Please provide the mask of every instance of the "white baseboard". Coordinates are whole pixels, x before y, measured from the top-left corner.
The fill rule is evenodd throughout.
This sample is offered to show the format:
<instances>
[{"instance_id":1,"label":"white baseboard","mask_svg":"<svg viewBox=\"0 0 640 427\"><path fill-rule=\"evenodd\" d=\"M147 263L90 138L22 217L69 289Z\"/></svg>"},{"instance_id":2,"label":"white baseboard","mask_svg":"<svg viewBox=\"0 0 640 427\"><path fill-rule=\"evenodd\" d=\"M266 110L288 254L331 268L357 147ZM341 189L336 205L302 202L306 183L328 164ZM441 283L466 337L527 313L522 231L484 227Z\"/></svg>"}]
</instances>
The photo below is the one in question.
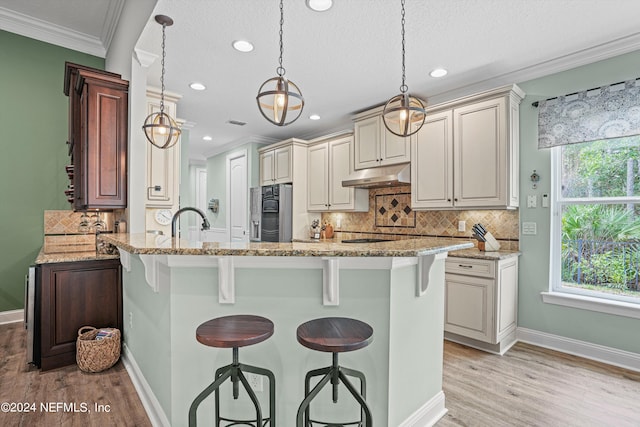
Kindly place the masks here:
<instances>
[{"instance_id":1,"label":"white baseboard","mask_svg":"<svg viewBox=\"0 0 640 427\"><path fill-rule=\"evenodd\" d=\"M398 427L431 427L443 417L448 411L445 407L445 396L442 390L438 393L415 412L402 422Z\"/></svg>"},{"instance_id":2,"label":"white baseboard","mask_svg":"<svg viewBox=\"0 0 640 427\"><path fill-rule=\"evenodd\" d=\"M125 367L149 418L153 427L170 427L171 425L159 402L148 384L134 358L125 343L123 343L123 351L122 360Z\"/></svg>"},{"instance_id":3,"label":"white baseboard","mask_svg":"<svg viewBox=\"0 0 640 427\"><path fill-rule=\"evenodd\" d=\"M4 311L0 313L0 324L5 324L19 322L24 322L24 309L17 309L19 310Z\"/></svg>"},{"instance_id":4,"label":"white baseboard","mask_svg":"<svg viewBox=\"0 0 640 427\"><path fill-rule=\"evenodd\" d=\"M631 370L640 372L640 354L573 339L525 328L518 327L517 332L517 340L523 342L597 361Z\"/></svg>"}]
</instances>

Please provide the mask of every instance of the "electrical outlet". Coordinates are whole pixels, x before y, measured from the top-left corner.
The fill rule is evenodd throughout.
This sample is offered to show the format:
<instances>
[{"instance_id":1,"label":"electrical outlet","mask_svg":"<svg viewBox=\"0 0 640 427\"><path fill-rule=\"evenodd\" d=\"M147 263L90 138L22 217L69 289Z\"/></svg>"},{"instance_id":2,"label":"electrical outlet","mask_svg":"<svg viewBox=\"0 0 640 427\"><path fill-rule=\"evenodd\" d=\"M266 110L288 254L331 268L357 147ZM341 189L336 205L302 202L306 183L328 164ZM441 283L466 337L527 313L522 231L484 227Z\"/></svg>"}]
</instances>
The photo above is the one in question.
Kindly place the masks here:
<instances>
[{"instance_id":1,"label":"electrical outlet","mask_svg":"<svg viewBox=\"0 0 640 427\"><path fill-rule=\"evenodd\" d=\"M129 312L129 329L133 329L133 313L131 312Z\"/></svg>"},{"instance_id":2,"label":"electrical outlet","mask_svg":"<svg viewBox=\"0 0 640 427\"><path fill-rule=\"evenodd\" d=\"M458 231L461 232L465 232L466 230L466 221L461 220L459 221L458 222Z\"/></svg>"},{"instance_id":3,"label":"electrical outlet","mask_svg":"<svg viewBox=\"0 0 640 427\"><path fill-rule=\"evenodd\" d=\"M248 382L252 390L256 392L262 392L263 390L263 376L261 375L256 374L252 373L247 373L246 376Z\"/></svg>"}]
</instances>

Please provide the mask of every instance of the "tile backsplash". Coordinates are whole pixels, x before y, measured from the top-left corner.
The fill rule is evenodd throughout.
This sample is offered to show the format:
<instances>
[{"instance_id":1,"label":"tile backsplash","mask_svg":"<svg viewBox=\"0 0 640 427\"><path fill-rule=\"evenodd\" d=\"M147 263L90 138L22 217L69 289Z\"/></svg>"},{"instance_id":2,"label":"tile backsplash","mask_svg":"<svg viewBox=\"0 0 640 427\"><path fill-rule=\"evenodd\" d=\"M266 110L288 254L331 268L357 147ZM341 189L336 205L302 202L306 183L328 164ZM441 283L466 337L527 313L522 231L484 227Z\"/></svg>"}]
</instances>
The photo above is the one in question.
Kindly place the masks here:
<instances>
[{"instance_id":1,"label":"tile backsplash","mask_svg":"<svg viewBox=\"0 0 640 427\"><path fill-rule=\"evenodd\" d=\"M91 251L96 249L96 237L94 225L98 219L98 212L76 212L69 210L44 210L44 246L43 248L45 253L60 253L86 251ZM107 230L113 230L113 212L100 212L99 218L104 222Z\"/></svg>"},{"instance_id":2,"label":"tile backsplash","mask_svg":"<svg viewBox=\"0 0 640 427\"><path fill-rule=\"evenodd\" d=\"M410 185L389 188L371 189L369 193L369 212L322 213L322 221L331 223L334 227L337 239L365 237L381 237L394 239L411 238L426 236L472 238L472 224L480 223L499 240L503 249L518 250L519 234L519 210L454 210L432 211L415 211L411 209ZM466 231L458 232L458 221L466 221Z\"/></svg>"}]
</instances>

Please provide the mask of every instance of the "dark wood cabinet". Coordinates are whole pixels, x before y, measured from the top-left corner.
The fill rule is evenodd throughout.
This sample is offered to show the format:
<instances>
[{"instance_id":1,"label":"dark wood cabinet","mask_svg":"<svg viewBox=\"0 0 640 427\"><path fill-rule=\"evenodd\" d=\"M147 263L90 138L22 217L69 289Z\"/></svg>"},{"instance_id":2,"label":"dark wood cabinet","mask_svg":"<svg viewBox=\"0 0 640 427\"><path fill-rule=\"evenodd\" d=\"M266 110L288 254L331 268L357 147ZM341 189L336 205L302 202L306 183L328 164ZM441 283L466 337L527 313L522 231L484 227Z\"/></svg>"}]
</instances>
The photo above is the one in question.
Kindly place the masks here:
<instances>
[{"instance_id":1,"label":"dark wood cabinet","mask_svg":"<svg viewBox=\"0 0 640 427\"><path fill-rule=\"evenodd\" d=\"M66 62L64 92L69 98L69 150L73 166L72 193L68 198L73 201L73 210L102 209L118 209L127 207L127 150L128 128L128 83L120 75Z\"/></svg>"},{"instance_id":2,"label":"dark wood cabinet","mask_svg":"<svg viewBox=\"0 0 640 427\"><path fill-rule=\"evenodd\" d=\"M122 330L122 278L121 265L118 259L45 264L39 265L36 289L36 313L35 360L43 370L51 369L75 363L77 332L81 326L108 327L115 327Z\"/></svg>"}]
</instances>

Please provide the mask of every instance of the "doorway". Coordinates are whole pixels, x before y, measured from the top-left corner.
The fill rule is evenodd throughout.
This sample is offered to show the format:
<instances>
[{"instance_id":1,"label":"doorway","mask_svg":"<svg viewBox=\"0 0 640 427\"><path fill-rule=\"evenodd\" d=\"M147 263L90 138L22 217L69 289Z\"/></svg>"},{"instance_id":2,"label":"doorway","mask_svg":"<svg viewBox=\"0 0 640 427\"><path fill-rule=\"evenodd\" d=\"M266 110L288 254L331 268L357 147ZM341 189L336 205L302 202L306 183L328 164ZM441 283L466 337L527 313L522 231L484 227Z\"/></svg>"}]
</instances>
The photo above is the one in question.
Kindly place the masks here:
<instances>
[{"instance_id":1,"label":"doorway","mask_svg":"<svg viewBox=\"0 0 640 427\"><path fill-rule=\"evenodd\" d=\"M249 242L249 235L247 231L248 219L248 198L247 175L247 151L244 150L227 155L227 215L229 227L229 241L236 242Z\"/></svg>"}]
</instances>

